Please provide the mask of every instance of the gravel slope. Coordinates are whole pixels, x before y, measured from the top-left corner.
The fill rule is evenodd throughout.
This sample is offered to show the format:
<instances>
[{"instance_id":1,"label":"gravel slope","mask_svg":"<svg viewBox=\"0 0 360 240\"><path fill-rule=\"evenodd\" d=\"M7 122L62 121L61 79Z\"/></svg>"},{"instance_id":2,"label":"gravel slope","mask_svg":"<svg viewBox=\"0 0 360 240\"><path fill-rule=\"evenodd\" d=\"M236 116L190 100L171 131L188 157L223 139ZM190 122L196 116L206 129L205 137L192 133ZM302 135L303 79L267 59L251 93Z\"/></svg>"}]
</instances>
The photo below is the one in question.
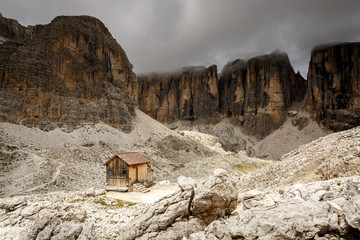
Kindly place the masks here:
<instances>
[{"instance_id":1,"label":"gravel slope","mask_svg":"<svg viewBox=\"0 0 360 240\"><path fill-rule=\"evenodd\" d=\"M332 134L318 139L300 147L297 149L283 156L281 161L270 165L257 171L250 175L244 175L237 184L241 190L262 189L285 186L297 183L304 183L313 181L324 180L339 177L344 177L360 175L360 126L352 129Z\"/></svg>"}]
</instances>

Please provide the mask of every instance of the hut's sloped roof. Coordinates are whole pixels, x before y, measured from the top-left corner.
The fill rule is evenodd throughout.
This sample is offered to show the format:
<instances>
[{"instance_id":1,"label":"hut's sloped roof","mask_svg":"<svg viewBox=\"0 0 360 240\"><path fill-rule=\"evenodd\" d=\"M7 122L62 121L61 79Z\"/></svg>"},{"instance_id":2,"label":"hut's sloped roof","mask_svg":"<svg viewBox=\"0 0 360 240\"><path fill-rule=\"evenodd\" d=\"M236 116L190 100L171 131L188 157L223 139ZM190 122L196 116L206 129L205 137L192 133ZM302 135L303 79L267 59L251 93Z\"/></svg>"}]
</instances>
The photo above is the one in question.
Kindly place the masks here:
<instances>
[{"instance_id":1,"label":"hut's sloped roof","mask_svg":"<svg viewBox=\"0 0 360 240\"><path fill-rule=\"evenodd\" d=\"M138 153L134 152L129 152L131 153L120 153L115 155L117 156L124 161L129 165L134 165L143 163L147 163L151 161L150 160L142 155ZM113 158L110 158L105 164L105 165L109 163Z\"/></svg>"}]
</instances>

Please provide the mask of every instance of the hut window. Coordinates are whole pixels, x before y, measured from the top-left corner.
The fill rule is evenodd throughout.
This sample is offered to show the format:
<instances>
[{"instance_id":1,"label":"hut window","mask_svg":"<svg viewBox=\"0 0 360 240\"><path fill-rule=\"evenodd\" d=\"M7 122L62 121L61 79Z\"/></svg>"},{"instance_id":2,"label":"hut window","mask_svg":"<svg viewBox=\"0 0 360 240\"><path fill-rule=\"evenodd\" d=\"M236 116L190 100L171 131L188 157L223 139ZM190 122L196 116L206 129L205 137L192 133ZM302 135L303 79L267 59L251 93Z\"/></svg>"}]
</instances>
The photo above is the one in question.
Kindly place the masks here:
<instances>
[{"instance_id":1,"label":"hut window","mask_svg":"<svg viewBox=\"0 0 360 240\"><path fill-rule=\"evenodd\" d=\"M127 169L126 168L122 168L121 170L120 168L120 177L123 178L127 178Z\"/></svg>"},{"instance_id":2,"label":"hut window","mask_svg":"<svg viewBox=\"0 0 360 240\"><path fill-rule=\"evenodd\" d=\"M114 175L113 174L112 170L108 170L108 174L110 175Z\"/></svg>"}]
</instances>

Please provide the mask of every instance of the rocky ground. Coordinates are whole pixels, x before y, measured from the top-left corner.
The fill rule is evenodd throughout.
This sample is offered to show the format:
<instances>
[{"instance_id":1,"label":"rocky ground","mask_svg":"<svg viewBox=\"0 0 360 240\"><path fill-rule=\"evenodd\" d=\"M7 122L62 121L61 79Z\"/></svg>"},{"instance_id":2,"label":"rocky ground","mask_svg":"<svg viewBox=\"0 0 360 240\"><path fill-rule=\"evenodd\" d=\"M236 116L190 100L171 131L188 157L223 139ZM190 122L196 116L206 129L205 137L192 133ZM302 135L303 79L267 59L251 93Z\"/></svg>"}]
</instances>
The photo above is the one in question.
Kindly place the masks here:
<instances>
[{"instance_id":1,"label":"rocky ground","mask_svg":"<svg viewBox=\"0 0 360 240\"><path fill-rule=\"evenodd\" d=\"M152 159L151 166L154 170L155 181L167 180L176 181L177 176L184 175L200 179L207 177L215 169L220 167L225 169L237 176L266 165L271 162L258 159L252 159L245 156L226 152L221 147L216 137L196 132L176 132L169 129L138 110L136 110L133 126L133 131L129 133L124 133L104 123L100 123L93 125L85 125L71 132L58 129L46 132L36 128L29 128L24 126L7 123L0 123L0 197L64 190L82 190L92 187L103 188L105 184L105 168L102 164L116 153L123 152L140 152Z\"/></svg>"},{"instance_id":2,"label":"rocky ground","mask_svg":"<svg viewBox=\"0 0 360 240\"><path fill-rule=\"evenodd\" d=\"M328 135L306 144L291 152L283 156L281 161L277 162L257 171L256 173L249 175L245 175L238 181L238 186L241 190L264 189L285 186L298 183L304 183L340 177L356 176L360 175L360 126L352 129Z\"/></svg>"},{"instance_id":3,"label":"rocky ground","mask_svg":"<svg viewBox=\"0 0 360 240\"><path fill-rule=\"evenodd\" d=\"M267 161L225 151L215 136L194 131L172 131L137 110L133 131L127 135L105 124L87 125L69 133L58 129L48 132L7 123L0 123L1 157L0 239L230 239L360 239L360 233L360 127L322 137L283 156L281 161ZM110 156L119 151L139 151L151 158L155 176L159 180L167 180L154 186L152 194L141 196L122 196L104 191L105 177L103 164ZM178 188L171 183L177 180Z\"/></svg>"},{"instance_id":4,"label":"rocky ground","mask_svg":"<svg viewBox=\"0 0 360 240\"><path fill-rule=\"evenodd\" d=\"M256 189L244 192L238 192L234 179L223 170L218 169L209 179L200 182L188 177L179 177L178 182L180 190L159 200L152 204L136 204L111 198L106 195L103 190L90 189L82 192L59 192L44 194L39 194L1 199L0 206L0 239L119 239L123 240L138 239L190 239L194 240L215 239L317 239L325 240L334 239L360 239L360 177L335 178L330 180L313 182L306 184L297 184L278 190L260 191Z\"/></svg>"},{"instance_id":5,"label":"rocky ground","mask_svg":"<svg viewBox=\"0 0 360 240\"><path fill-rule=\"evenodd\" d=\"M191 123L187 121L179 121L166 125L170 128L178 131L187 130L210 134L217 137L217 140L225 150L237 153L242 152L249 156L263 159L276 160L280 160L282 155L290 152L301 146L326 135L330 133L322 128L314 121L310 118L310 114L302 110L302 103L294 105L288 113L287 121L280 127L269 135L260 140L244 134L240 127L230 119L225 118L220 122L216 124Z\"/></svg>"},{"instance_id":6,"label":"rocky ground","mask_svg":"<svg viewBox=\"0 0 360 240\"><path fill-rule=\"evenodd\" d=\"M127 223L135 218L137 212L147 206L143 204L137 204L107 197L104 190L100 190L88 189L90 190L79 192L66 192L62 191L45 194L38 194L9 198L2 198L0 204L1 211L0 218L0 239L51 239L81 239L113 239L116 237L115 232L120 224Z\"/></svg>"}]
</instances>

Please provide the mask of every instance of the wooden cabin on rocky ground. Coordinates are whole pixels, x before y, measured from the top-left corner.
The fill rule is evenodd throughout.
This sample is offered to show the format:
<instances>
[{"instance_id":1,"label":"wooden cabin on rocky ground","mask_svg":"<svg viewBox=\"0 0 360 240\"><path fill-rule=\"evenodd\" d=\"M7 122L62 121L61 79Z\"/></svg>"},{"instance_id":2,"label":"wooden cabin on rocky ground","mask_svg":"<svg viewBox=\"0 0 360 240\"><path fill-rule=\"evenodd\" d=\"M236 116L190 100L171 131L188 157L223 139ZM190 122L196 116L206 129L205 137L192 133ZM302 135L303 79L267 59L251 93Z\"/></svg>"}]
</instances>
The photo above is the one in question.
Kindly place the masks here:
<instances>
[{"instance_id":1,"label":"wooden cabin on rocky ground","mask_svg":"<svg viewBox=\"0 0 360 240\"><path fill-rule=\"evenodd\" d=\"M120 189L124 191L132 191L135 187L139 188L142 184L147 187L153 185L153 171L148 165L150 162L150 160L139 153L133 152L128 153L120 153L115 155L107 161L104 165L106 165L106 181L108 190L113 190Z\"/></svg>"}]
</instances>

